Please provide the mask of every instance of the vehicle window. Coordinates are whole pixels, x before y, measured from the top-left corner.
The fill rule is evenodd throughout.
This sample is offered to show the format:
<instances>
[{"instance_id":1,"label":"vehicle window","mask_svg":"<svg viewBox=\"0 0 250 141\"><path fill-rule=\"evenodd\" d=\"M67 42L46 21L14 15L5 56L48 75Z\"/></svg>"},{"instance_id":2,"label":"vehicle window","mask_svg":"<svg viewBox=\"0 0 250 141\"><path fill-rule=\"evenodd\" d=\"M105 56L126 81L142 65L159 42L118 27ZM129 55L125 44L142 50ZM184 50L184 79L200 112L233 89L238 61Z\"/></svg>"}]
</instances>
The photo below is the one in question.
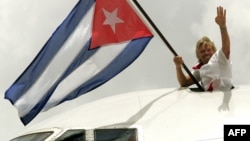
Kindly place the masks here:
<instances>
[{"instance_id":1,"label":"vehicle window","mask_svg":"<svg viewBox=\"0 0 250 141\"><path fill-rule=\"evenodd\" d=\"M43 141L47 138L52 134L54 133L51 131L49 132L42 132L29 134L21 136L11 140L12 141Z\"/></svg>"},{"instance_id":2,"label":"vehicle window","mask_svg":"<svg viewBox=\"0 0 250 141\"><path fill-rule=\"evenodd\" d=\"M97 129L94 131L94 135L95 141L137 141L137 129L132 128L130 129L124 128L126 129Z\"/></svg>"},{"instance_id":3,"label":"vehicle window","mask_svg":"<svg viewBox=\"0 0 250 141\"><path fill-rule=\"evenodd\" d=\"M85 141L85 130L81 129L82 130L78 130L74 129L75 130L69 130L67 131L61 136L57 139L55 140L58 141Z\"/></svg>"}]
</instances>

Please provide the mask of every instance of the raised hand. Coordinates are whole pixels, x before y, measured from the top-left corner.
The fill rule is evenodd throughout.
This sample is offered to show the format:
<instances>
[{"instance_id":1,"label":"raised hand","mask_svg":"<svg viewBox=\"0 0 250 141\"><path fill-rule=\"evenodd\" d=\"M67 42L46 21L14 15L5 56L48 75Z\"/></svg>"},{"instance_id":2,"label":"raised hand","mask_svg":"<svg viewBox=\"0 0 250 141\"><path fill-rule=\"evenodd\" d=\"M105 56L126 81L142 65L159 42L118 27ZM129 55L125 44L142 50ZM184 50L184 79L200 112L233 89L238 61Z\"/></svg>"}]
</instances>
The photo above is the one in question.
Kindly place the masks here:
<instances>
[{"instance_id":1,"label":"raised hand","mask_svg":"<svg viewBox=\"0 0 250 141\"><path fill-rule=\"evenodd\" d=\"M226 11L227 10L223 9L224 8L220 6L218 7L217 8L217 15L215 19L215 22L222 28L226 27Z\"/></svg>"}]
</instances>

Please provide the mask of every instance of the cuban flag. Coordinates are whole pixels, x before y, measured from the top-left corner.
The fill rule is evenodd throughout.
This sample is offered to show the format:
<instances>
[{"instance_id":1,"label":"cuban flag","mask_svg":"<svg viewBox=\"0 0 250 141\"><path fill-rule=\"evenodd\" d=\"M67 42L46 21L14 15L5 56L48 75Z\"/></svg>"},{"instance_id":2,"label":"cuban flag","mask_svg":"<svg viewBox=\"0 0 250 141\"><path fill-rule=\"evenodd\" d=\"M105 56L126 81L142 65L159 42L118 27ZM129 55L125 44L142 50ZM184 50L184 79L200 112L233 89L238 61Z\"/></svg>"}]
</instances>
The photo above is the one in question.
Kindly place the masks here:
<instances>
[{"instance_id":1,"label":"cuban flag","mask_svg":"<svg viewBox=\"0 0 250 141\"><path fill-rule=\"evenodd\" d=\"M136 13L129 3L125 0L79 0L78 2L66 18L59 26L49 39L33 61L5 93L5 97L17 108L20 118L24 125L28 124L33 119L42 111L45 111L67 100L71 100L92 90L103 84L118 74L132 63L143 51L153 36L150 31Z\"/></svg>"}]
</instances>

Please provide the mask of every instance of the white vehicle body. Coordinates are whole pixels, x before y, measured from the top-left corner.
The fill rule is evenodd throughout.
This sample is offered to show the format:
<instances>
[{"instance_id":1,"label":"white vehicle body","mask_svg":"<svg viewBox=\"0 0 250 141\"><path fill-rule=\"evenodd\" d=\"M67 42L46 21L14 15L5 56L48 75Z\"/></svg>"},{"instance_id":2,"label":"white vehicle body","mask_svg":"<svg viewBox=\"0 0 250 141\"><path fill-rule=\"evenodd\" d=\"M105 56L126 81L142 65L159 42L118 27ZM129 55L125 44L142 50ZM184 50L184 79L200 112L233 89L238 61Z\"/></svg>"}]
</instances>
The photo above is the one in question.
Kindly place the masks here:
<instances>
[{"instance_id":1,"label":"white vehicle body","mask_svg":"<svg viewBox=\"0 0 250 141\"><path fill-rule=\"evenodd\" d=\"M45 138L40 140L49 141L70 140L85 141L223 141L223 129L225 124L250 124L250 108L249 104L250 98L250 85L243 85L241 86L236 86L231 91L197 92L192 91L188 88L174 88L158 89L126 93L100 99L81 106L44 121L32 127L26 128L28 129L19 135L20 136L48 132ZM16 138L11 141L23 141L22 138ZM32 136L24 141L32 140Z\"/></svg>"}]
</instances>

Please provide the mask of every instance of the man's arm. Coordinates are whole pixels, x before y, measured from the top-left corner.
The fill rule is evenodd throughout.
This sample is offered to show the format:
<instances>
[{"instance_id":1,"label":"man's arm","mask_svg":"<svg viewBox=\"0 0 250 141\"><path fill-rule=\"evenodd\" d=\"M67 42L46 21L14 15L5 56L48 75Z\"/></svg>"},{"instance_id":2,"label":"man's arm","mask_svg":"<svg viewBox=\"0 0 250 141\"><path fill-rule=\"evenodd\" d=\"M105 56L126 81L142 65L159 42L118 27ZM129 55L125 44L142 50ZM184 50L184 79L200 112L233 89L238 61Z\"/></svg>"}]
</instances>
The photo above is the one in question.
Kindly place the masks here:
<instances>
[{"instance_id":1,"label":"man's arm","mask_svg":"<svg viewBox=\"0 0 250 141\"><path fill-rule=\"evenodd\" d=\"M215 19L216 23L219 25L221 34L222 42L222 50L228 60L230 57L230 38L227 30L226 21L226 11L227 10L223 9L224 8L220 6L218 7L217 8L217 15Z\"/></svg>"},{"instance_id":2,"label":"man's arm","mask_svg":"<svg viewBox=\"0 0 250 141\"><path fill-rule=\"evenodd\" d=\"M189 76L185 76L184 72L183 74L182 66L183 62L182 57L178 56L175 56L174 58L174 62L176 66L176 72L178 81L181 87L187 87L195 83L193 81Z\"/></svg>"}]
</instances>

